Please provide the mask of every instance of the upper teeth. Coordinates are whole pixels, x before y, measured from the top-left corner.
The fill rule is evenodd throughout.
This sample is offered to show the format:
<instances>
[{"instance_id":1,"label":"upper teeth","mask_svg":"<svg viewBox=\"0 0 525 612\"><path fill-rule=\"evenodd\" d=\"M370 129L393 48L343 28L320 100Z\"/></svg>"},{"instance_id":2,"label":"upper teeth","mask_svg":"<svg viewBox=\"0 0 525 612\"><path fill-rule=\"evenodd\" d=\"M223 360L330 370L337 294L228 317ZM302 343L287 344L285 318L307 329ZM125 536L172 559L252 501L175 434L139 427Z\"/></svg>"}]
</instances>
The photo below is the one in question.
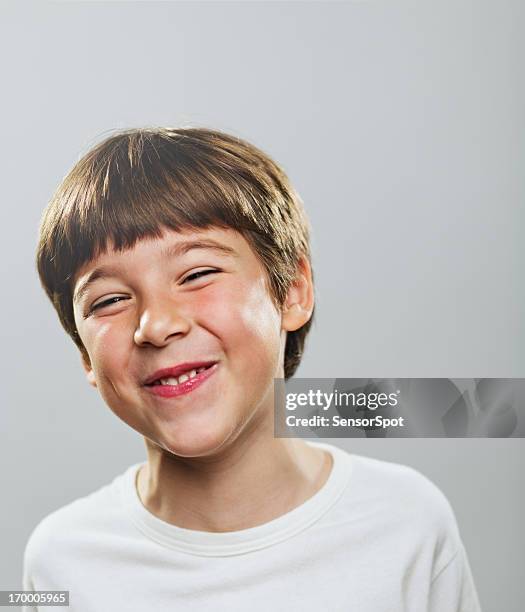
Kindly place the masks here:
<instances>
[{"instance_id":1,"label":"upper teeth","mask_svg":"<svg viewBox=\"0 0 525 612\"><path fill-rule=\"evenodd\" d=\"M176 385L184 382L194 377L199 373L207 367L200 367L200 368L192 370L177 377L162 378L154 382L154 384L159 385Z\"/></svg>"}]
</instances>

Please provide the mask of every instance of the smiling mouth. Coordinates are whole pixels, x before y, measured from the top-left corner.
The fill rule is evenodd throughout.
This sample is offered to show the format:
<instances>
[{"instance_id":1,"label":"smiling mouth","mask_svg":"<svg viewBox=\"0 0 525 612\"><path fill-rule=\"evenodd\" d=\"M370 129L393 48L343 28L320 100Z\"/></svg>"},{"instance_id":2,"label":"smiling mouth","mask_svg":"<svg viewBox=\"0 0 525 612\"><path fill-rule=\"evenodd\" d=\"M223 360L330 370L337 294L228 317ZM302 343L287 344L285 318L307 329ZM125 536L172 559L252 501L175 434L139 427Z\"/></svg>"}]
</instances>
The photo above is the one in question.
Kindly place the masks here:
<instances>
[{"instance_id":1,"label":"smiling mouth","mask_svg":"<svg viewBox=\"0 0 525 612\"><path fill-rule=\"evenodd\" d=\"M171 376L157 379L151 383L144 385L148 387L163 386L177 386L195 378L202 372L211 368L215 364L211 364L208 366L204 366L194 369L185 372L176 377Z\"/></svg>"},{"instance_id":2,"label":"smiling mouth","mask_svg":"<svg viewBox=\"0 0 525 612\"><path fill-rule=\"evenodd\" d=\"M155 380L151 383L144 385L144 388L153 396L162 400L174 399L185 396L204 385L209 378L213 377L220 363L214 363L208 365L193 369L176 377L163 377Z\"/></svg>"}]
</instances>

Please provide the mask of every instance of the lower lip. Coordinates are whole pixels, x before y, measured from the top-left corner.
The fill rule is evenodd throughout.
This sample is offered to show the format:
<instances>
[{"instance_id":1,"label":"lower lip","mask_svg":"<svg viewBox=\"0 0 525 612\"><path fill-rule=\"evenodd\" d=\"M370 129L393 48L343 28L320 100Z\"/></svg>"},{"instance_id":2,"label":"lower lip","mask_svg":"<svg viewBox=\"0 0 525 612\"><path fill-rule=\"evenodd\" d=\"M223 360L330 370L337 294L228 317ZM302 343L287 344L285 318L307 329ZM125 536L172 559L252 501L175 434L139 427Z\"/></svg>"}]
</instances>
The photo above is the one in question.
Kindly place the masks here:
<instances>
[{"instance_id":1,"label":"lower lip","mask_svg":"<svg viewBox=\"0 0 525 612\"><path fill-rule=\"evenodd\" d=\"M176 385L159 385L145 386L146 389L153 394L160 397L169 398L181 396L189 393L201 385L214 374L218 366L217 363L209 368L201 372L194 377Z\"/></svg>"}]
</instances>

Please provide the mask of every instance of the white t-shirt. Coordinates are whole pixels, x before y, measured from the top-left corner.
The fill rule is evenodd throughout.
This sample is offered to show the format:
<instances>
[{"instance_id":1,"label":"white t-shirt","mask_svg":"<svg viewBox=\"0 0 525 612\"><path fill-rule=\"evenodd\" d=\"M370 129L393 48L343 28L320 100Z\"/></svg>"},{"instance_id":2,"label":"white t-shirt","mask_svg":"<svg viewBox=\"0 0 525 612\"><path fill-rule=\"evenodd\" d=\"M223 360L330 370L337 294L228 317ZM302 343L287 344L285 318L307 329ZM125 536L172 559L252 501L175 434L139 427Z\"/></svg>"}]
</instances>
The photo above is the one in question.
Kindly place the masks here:
<instances>
[{"instance_id":1,"label":"white t-shirt","mask_svg":"<svg viewBox=\"0 0 525 612\"><path fill-rule=\"evenodd\" d=\"M221 611L280 612L481 612L468 561L451 507L438 488L418 472L410 467L351 454L328 443L306 442L332 452L333 466L328 480L315 495L293 510L260 526L234 532L206 532L181 528L160 520L142 505L136 489L136 475L141 463L133 465L106 486L55 511L40 522L30 536L25 550L23 588L29 590L70 590L70 607L24 607L24 611L125 612L208 612Z\"/></svg>"}]
</instances>

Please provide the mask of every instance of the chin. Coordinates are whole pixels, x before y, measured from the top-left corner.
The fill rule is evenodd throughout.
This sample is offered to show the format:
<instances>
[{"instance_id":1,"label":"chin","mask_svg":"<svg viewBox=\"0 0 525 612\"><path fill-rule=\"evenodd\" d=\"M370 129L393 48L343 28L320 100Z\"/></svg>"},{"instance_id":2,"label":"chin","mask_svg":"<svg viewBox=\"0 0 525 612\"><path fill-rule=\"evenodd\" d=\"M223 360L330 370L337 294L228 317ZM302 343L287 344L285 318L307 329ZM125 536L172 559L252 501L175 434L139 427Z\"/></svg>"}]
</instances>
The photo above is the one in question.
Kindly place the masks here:
<instances>
[{"instance_id":1,"label":"chin","mask_svg":"<svg viewBox=\"0 0 525 612\"><path fill-rule=\"evenodd\" d=\"M205 432L201 431L192 432L180 429L179 435L164 436L162 439L155 443L167 452L177 456L189 458L196 457L212 456L221 452L226 445L230 436L228 431L213 431L209 430Z\"/></svg>"}]
</instances>

